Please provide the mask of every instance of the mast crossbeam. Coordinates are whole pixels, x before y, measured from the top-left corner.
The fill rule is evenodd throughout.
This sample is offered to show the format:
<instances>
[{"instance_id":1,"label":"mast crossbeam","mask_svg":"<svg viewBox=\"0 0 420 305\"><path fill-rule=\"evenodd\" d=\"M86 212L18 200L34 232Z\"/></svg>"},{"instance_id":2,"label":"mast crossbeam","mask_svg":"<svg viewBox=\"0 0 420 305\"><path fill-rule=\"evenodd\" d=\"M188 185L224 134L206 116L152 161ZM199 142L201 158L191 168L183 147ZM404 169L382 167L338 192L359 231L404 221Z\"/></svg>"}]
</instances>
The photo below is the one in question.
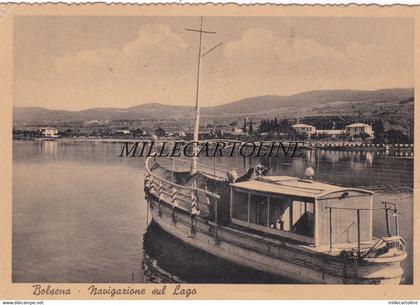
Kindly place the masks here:
<instances>
[{"instance_id":1,"label":"mast crossbeam","mask_svg":"<svg viewBox=\"0 0 420 305\"><path fill-rule=\"evenodd\" d=\"M203 33L210 34L216 34L216 32L208 31L197 29L191 29L187 28L184 30L190 31Z\"/></svg>"}]
</instances>

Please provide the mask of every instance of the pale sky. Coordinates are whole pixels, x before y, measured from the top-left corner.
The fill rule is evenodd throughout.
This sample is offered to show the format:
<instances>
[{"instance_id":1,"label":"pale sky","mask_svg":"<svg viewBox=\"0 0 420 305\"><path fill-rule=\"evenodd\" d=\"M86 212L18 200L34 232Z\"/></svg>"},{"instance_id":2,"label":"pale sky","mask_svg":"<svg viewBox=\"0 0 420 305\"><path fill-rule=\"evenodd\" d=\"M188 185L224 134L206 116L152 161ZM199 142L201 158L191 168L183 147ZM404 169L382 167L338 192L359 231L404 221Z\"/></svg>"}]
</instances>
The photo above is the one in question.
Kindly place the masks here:
<instances>
[{"instance_id":1,"label":"pale sky","mask_svg":"<svg viewBox=\"0 0 420 305\"><path fill-rule=\"evenodd\" d=\"M194 105L198 45L198 34L184 29L199 27L200 17L54 17L20 16L14 19L14 106L38 106L53 109L79 110L95 107L129 107L145 103L155 102L177 105ZM227 103L241 98L263 95L287 95L312 90L335 89L351 89L370 90L401 87L414 87L414 24L412 18L350 18L256 17L207 17L204 22L205 29L218 32L216 35L204 35L203 49L207 50L223 41L223 45L203 58L200 102L202 107Z\"/></svg>"}]
</instances>

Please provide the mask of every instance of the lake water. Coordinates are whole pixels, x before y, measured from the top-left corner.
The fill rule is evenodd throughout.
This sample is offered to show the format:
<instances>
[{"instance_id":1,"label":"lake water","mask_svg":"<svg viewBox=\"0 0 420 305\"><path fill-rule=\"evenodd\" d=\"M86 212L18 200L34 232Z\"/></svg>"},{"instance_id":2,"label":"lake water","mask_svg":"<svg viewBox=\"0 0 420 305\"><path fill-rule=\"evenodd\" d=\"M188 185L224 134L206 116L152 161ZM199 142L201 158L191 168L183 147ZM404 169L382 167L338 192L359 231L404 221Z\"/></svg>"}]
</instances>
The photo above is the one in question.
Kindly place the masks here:
<instances>
[{"instance_id":1,"label":"lake water","mask_svg":"<svg viewBox=\"0 0 420 305\"><path fill-rule=\"evenodd\" d=\"M143 158L118 158L123 144L111 143L44 141L14 141L13 146L13 207L12 270L13 282L79 282L116 283L149 282L244 283L282 283L290 281L231 264L187 246L171 237L153 224L149 225L143 190ZM414 160L410 154L399 154L380 152L350 152L314 151L305 153L302 158L281 158L262 160L237 157L231 158L204 159L203 161L221 168L236 168L239 173L246 168L261 163L271 169L270 174L301 176L309 163L315 170L315 179L346 186L366 188L375 192L374 207L380 207L382 201L397 202L400 213L400 234L408 243L408 258L403 262L404 274L402 282L406 284L412 283L413 177ZM374 211L374 236L385 236L384 211Z\"/></svg>"}]
</instances>

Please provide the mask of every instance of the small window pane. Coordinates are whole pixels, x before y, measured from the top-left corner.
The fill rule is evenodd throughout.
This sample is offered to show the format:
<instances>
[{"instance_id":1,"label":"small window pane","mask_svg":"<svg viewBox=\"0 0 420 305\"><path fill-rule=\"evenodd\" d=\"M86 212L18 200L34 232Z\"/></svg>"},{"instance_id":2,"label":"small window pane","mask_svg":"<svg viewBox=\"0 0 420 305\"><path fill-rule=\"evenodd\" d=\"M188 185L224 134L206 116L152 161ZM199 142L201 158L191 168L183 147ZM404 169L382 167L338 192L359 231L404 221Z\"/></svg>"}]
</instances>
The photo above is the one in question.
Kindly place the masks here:
<instances>
[{"instance_id":1,"label":"small window pane","mask_svg":"<svg viewBox=\"0 0 420 305\"><path fill-rule=\"evenodd\" d=\"M233 208L232 215L233 217L243 221L248 221L248 194L243 192L234 191L233 196Z\"/></svg>"}]
</instances>

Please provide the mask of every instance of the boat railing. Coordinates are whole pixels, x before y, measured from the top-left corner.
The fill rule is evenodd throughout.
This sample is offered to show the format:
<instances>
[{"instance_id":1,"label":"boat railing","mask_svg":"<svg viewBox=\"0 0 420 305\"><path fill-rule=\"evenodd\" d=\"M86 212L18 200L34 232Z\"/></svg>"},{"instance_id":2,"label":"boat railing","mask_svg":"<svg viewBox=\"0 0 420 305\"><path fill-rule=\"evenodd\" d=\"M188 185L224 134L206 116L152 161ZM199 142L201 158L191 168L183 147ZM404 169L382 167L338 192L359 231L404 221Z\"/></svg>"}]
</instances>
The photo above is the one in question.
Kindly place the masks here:
<instances>
[{"instance_id":1,"label":"boat railing","mask_svg":"<svg viewBox=\"0 0 420 305\"><path fill-rule=\"evenodd\" d=\"M189 212L194 212L194 204L197 211L202 204L206 204L208 205L218 200L220 197L216 194L205 189L201 189L197 187L193 187L177 184L164 178L160 177L152 172L152 162L156 162L153 157L148 157L145 162L145 169L146 173L145 178L145 187L159 198L159 200L164 199L175 207L185 210Z\"/></svg>"},{"instance_id":2,"label":"boat railing","mask_svg":"<svg viewBox=\"0 0 420 305\"><path fill-rule=\"evenodd\" d=\"M398 247L404 251L405 247L405 242L399 235L398 211L396 203L385 202L381 202L385 207L377 208L360 208L338 207L324 207L328 210L329 216L329 240L330 252L334 251L333 250L333 245L340 235L333 240L333 236L332 217L333 210L354 210L356 213L356 220L347 227L344 232L346 231L356 223L357 225L357 257L360 259L365 257L379 249L379 246L385 243L388 248L394 247ZM371 247L364 253L362 253L361 248L361 211L377 211L382 209L385 213L385 221L386 225L387 237L382 237ZM389 212L391 211L393 213L395 229L393 233L390 227L390 217Z\"/></svg>"},{"instance_id":3,"label":"boat railing","mask_svg":"<svg viewBox=\"0 0 420 305\"><path fill-rule=\"evenodd\" d=\"M198 162L197 164L200 171L203 173L216 179L222 180L226 179L228 170L222 169L215 166L208 165L201 162ZM164 160L168 160L172 161L171 167L176 168L175 164L178 163L183 164L183 169L185 165L190 166L191 162L191 161L178 158L170 157L166 157L162 158L157 158L157 159L160 164Z\"/></svg>"},{"instance_id":4,"label":"boat railing","mask_svg":"<svg viewBox=\"0 0 420 305\"><path fill-rule=\"evenodd\" d=\"M362 258L370 257L374 257L390 250L394 248L398 250L403 254L406 250L406 244L404 240L399 236L398 235L396 236L391 236L379 238L376 243L365 252L361 257Z\"/></svg>"}]
</instances>

